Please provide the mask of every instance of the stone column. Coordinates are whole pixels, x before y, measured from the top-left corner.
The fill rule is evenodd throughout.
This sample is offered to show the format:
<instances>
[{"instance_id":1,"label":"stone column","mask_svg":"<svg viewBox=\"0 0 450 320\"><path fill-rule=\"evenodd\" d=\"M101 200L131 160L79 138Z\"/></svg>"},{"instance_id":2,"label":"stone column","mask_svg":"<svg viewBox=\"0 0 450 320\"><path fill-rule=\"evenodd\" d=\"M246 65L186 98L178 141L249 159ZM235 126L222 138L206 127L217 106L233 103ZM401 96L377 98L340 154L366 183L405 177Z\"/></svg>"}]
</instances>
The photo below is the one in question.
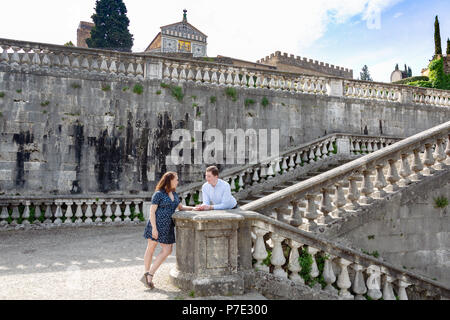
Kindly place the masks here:
<instances>
[{"instance_id":1,"label":"stone column","mask_svg":"<svg viewBox=\"0 0 450 320\"><path fill-rule=\"evenodd\" d=\"M217 211L193 212L195 211L177 212L173 215L176 227L176 267L170 271L171 282L176 286L184 290L193 290L197 296L224 295L230 294L237 295L244 293L244 276L239 273L240 258L238 254L241 240L238 235L239 225L245 221L243 215L225 210L215 210ZM251 238L248 238L250 242L251 247Z\"/></svg>"}]
</instances>

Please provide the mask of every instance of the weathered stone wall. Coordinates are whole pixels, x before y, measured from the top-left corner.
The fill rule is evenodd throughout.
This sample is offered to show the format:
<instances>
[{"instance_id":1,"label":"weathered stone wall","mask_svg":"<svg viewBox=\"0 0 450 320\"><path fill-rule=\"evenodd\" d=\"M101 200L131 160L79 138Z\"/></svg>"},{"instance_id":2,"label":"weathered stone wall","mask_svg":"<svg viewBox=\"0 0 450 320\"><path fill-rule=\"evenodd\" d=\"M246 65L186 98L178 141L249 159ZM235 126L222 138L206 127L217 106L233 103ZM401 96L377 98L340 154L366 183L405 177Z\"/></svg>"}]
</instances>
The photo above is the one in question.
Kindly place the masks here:
<instances>
[{"instance_id":1,"label":"weathered stone wall","mask_svg":"<svg viewBox=\"0 0 450 320\"><path fill-rule=\"evenodd\" d=\"M341 234L339 238L350 241L351 245L371 253L378 251L379 255L388 262L413 272L417 272L446 285L450 286L450 275L449 271L450 265L450 207L442 208L435 208L434 198L443 197L450 200L450 169L426 179L418 184L409 187L385 203L376 210L367 213L372 217L368 219L363 218L359 222L358 226L350 231Z\"/></svg>"},{"instance_id":2,"label":"weathered stone wall","mask_svg":"<svg viewBox=\"0 0 450 320\"><path fill-rule=\"evenodd\" d=\"M280 129L280 150L335 132L377 135L409 136L439 124L450 119L450 109L436 106L365 100L351 98L304 94L294 94L265 89L252 90L237 88L237 101L233 100L225 94L225 87L210 86L203 84L187 83L183 85L184 99L179 103L171 94L170 89L160 88L161 80L146 80L142 82L144 92L140 95L133 92L135 82L112 81L106 76L83 75L51 76L37 73L15 72L0 66L0 120L0 193L11 194L57 194L103 192L122 194L152 191L158 178L167 170L178 170L182 184L201 179L204 166L183 165L166 167L165 158L175 144L169 140L173 129L186 128L194 135L194 120L203 120L203 130L217 128L225 135L226 129ZM265 107L260 104L263 97L268 97L269 105ZM253 99L255 103L245 107L244 99ZM211 102L212 95L217 98L217 102Z\"/></svg>"}]
</instances>

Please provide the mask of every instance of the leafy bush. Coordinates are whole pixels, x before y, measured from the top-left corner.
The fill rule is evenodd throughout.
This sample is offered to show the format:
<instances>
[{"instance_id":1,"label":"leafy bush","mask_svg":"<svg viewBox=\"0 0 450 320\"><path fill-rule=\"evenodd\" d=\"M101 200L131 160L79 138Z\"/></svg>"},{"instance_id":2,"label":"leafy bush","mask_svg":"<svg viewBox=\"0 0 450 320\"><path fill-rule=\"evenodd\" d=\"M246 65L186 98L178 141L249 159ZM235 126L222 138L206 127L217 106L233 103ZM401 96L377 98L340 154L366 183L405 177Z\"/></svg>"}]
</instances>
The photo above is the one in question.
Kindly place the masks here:
<instances>
[{"instance_id":1,"label":"leafy bush","mask_svg":"<svg viewBox=\"0 0 450 320\"><path fill-rule=\"evenodd\" d=\"M140 84L135 84L133 88L133 92L139 95L143 93L143 86Z\"/></svg>"},{"instance_id":2,"label":"leafy bush","mask_svg":"<svg viewBox=\"0 0 450 320\"><path fill-rule=\"evenodd\" d=\"M156 93L158 95L162 94L161 93L161 90L157 90Z\"/></svg>"},{"instance_id":3,"label":"leafy bush","mask_svg":"<svg viewBox=\"0 0 450 320\"><path fill-rule=\"evenodd\" d=\"M171 90L172 96L174 96L180 103L183 99L184 95L181 87L179 86L171 86Z\"/></svg>"},{"instance_id":4,"label":"leafy bush","mask_svg":"<svg viewBox=\"0 0 450 320\"><path fill-rule=\"evenodd\" d=\"M225 89L225 91L226 95L232 98L232 101L236 101L237 99L237 92L235 88L233 87L229 87Z\"/></svg>"},{"instance_id":5,"label":"leafy bush","mask_svg":"<svg viewBox=\"0 0 450 320\"><path fill-rule=\"evenodd\" d=\"M268 97L263 97L261 103L265 108L269 103L268 99L266 98Z\"/></svg>"},{"instance_id":6,"label":"leafy bush","mask_svg":"<svg viewBox=\"0 0 450 320\"><path fill-rule=\"evenodd\" d=\"M245 99L245 102L244 103L246 107L255 103L255 100L251 99Z\"/></svg>"},{"instance_id":7,"label":"leafy bush","mask_svg":"<svg viewBox=\"0 0 450 320\"><path fill-rule=\"evenodd\" d=\"M407 84L411 82L420 81L429 81L429 77L425 76L416 76L412 77L404 78L404 79L393 82L395 84Z\"/></svg>"},{"instance_id":8,"label":"leafy bush","mask_svg":"<svg viewBox=\"0 0 450 320\"><path fill-rule=\"evenodd\" d=\"M445 74L444 69L443 59L442 57L432 60L429 65L429 81L423 80L419 80L406 83L408 85L420 87L433 88L446 90L450 90L450 74Z\"/></svg>"},{"instance_id":9,"label":"leafy bush","mask_svg":"<svg viewBox=\"0 0 450 320\"><path fill-rule=\"evenodd\" d=\"M445 208L448 204L449 203L447 198L443 196L435 198L434 197L435 207L436 208Z\"/></svg>"}]
</instances>

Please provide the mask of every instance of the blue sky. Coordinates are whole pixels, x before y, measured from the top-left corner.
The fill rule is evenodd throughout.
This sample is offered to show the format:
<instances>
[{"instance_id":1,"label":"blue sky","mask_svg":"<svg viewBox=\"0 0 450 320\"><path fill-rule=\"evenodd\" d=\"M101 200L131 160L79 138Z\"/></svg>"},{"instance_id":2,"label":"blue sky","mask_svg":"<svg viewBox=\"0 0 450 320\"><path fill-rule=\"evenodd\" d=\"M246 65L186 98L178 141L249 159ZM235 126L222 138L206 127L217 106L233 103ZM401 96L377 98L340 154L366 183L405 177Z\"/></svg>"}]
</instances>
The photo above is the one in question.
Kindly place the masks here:
<instances>
[{"instance_id":1,"label":"blue sky","mask_svg":"<svg viewBox=\"0 0 450 320\"><path fill-rule=\"evenodd\" d=\"M362 65L367 64L374 80L388 82L396 62L402 68L405 63L411 67L414 75L419 75L422 68L426 67L434 52L434 16L439 14L443 52L446 50L446 40L450 35L450 0L436 0L427 1L411 0L260 0L226 0L173 0L157 1L125 0L130 21L130 30L134 37L133 51L140 52L144 50L159 31L160 26L180 21L185 7L188 11L188 21L208 35L208 56L224 55L254 61L279 51L354 69L354 78L358 78ZM88 21L94 12L95 0L70 1L66 0L23 0L3 2L0 14L0 37L13 39L62 44L70 40L76 43L76 29L81 20ZM379 26L373 18L378 16L374 13L379 12Z\"/></svg>"}]
</instances>

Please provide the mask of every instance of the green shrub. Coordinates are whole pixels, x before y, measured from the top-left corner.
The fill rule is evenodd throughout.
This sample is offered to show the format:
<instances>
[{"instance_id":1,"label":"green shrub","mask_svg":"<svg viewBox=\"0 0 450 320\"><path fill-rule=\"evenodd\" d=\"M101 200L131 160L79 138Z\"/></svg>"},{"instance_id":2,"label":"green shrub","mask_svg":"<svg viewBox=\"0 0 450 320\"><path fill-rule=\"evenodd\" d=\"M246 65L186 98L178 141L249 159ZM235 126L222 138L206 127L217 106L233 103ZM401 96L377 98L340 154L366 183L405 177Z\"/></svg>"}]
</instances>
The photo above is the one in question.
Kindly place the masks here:
<instances>
[{"instance_id":1,"label":"green shrub","mask_svg":"<svg viewBox=\"0 0 450 320\"><path fill-rule=\"evenodd\" d=\"M369 240L373 240L375 237L375 235L369 235L368 238Z\"/></svg>"},{"instance_id":2,"label":"green shrub","mask_svg":"<svg viewBox=\"0 0 450 320\"><path fill-rule=\"evenodd\" d=\"M404 79L393 82L395 84L407 84L411 82L420 81L429 81L429 77L425 76L416 76L412 77L404 78Z\"/></svg>"},{"instance_id":3,"label":"green shrub","mask_svg":"<svg viewBox=\"0 0 450 320\"><path fill-rule=\"evenodd\" d=\"M196 95L192 95L191 97L194 101L195 99L196 101L197 97Z\"/></svg>"},{"instance_id":4,"label":"green shrub","mask_svg":"<svg viewBox=\"0 0 450 320\"><path fill-rule=\"evenodd\" d=\"M43 107L47 106L51 103L47 100L43 102L42 101L40 105Z\"/></svg>"},{"instance_id":5,"label":"green shrub","mask_svg":"<svg viewBox=\"0 0 450 320\"><path fill-rule=\"evenodd\" d=\"M103 86L102 89L102 90L106 92L111 90L111 89L110 85L105 85L107 86Z\"/></svg>"},{"instance_id":6,"label":"green shrub","mask_svg":"<svg viewBox=\"0 0 450 320\"><path fill-rule=\"evenodd\" d=\"M169 84L161 83L161 87L164 88L170 88L170 85Z\"/></svg>"},{"instance_id":7,"label":"green shrub","mask_svg":"<svg viewBox=\"0 0 450 320\"><path fill-rule=\"evenodd\" d=\"M443 196L439 196L441 197L434 198L435 206L433 207L438 208L445 208L448 204L449 203L447 198Z\"/></svg>"},{"instance_id":8,"label":"green shrub","mask_svg":"<svg viewBox=\"0 0 450 320\"><path fill-rule=\"evenodd\" d=\"M374 257L377 258L379 257L379 255L378 251L374 251L371 253L363 249L362 250L363 253Z\"/></svg>"},{"instance_id":9,"label":"green shrub","mask_svg":"<svg viewBox=\"0 0 450 320\"><path fill-rule=\"evenodd\" d=\"M268 97L263 97L261 103L265 108L269 103L268 99L266 98Z\"/></svg>"},{"instance_id":10,"label":"green shrub","mask_svg":"<svg viewBox=\"0 0 450 320\"><path fill-rule=\"evenodd\" d=\"M143 86L140 84L135 84L133 88L133 92L139 95L143 93Z\"/></svg>"},{"instance_id":11,"label":"green shrub","mask_svg":"<svg viewBox=\"0 0 450 320\"><path fill-rule=\"evenodd\" d=\"M72 82L71 87L75 89L81 88L81 85L77 83L73 83Z\"/></svg>"},{"instance_id":12,"label":"green shrub","mask_svg":"<svg viewBox=\"0 0 450 320\"><path fill-rule=\"evenodd\" d=\"M226 95L232 98L232 101L236 101L237 99L237 92L235 88L233 87L229 87L225 89L225 91Z\"/></svg>"},{"instance_id":13,"label":"green shrub","mask_svg":"<svg viewBox=\"0 0 450 320\"><path fill-rule=\"evenodd\" d=\"M180 103L183 100L184 96L182 89L180 86L171 86L171 92L173 97L175 97Z\"/></svg>"},{"instance_id":14,"label":"green shrub","mask_svg":"<svg viewBox=\"0 0 450 320\"><path fill-rule=\"evenodd\" d=\"M2 98L6 95L5 94L4 92L0 92L0 98Z\"/></svg>"},{"instance_id":15,"label":"green shrub","mask_svg":"<svg viewBox=\"0 0 450 320\"><path fill-rule=\"evenodd\" d=\"M211 96L210 98L210 102L212 103L216 103L217 99L215 96Z\"/></svg>"},{"instance_id":16,"label":"green shrub","mask_svg":"<svg viewBox=\"0 0 450 320\"><path fill-rule=\"evenodd\" d=\"M128 88L130 87L126 86L122 88L123 93L124 92L130 89Z\"/></svg>"},{"instance_id":17,"label":"green shrub","mask_svg":"<svg viewBox=\"0 0 450 320\"><path fill-rule=\"evenodd\" d=\"M162 93L161 90L157 90L156 93L158 95L160 95Z\"/></svg>"},{"instance_id":18,"label":"green shrub","mask_svg":"<svg viewBox=\"0 0 450 320\"><path fill-rule=\"evenodd\" d=\"M244 103L247 108L249 105L253 105L255 102L255 100L251 99L245 99L245 102Z\"/></svg>"},{"instance_id":19,"label":"green shrub","mask_svg":"<svg viewBox=\"0 0 450 320\"><path fill-rule=\"evenodd\" d=\"M22 93L22 89L17 89L16 92L18 93Z\"/></svg>"},{"instance_id":20,"label":"green shrub","mask_svg":"<svg viewBox=\"0 0 450 320\"><path fill-rule=\"evenodd\" d=\"M119 130L123 130L125 127L122 125L121 124L118 128Z\"/></svg>"},{"instance_id":21,"label":"green shrub","mask_svg":"<svg viewBox=\"0 0 450 320\"><path fill-rule=\"evenodd\" d=\"M197 117L200 117L201 116L201 112L199 109L196 114Z\"/></svg>"}]
</instances>

